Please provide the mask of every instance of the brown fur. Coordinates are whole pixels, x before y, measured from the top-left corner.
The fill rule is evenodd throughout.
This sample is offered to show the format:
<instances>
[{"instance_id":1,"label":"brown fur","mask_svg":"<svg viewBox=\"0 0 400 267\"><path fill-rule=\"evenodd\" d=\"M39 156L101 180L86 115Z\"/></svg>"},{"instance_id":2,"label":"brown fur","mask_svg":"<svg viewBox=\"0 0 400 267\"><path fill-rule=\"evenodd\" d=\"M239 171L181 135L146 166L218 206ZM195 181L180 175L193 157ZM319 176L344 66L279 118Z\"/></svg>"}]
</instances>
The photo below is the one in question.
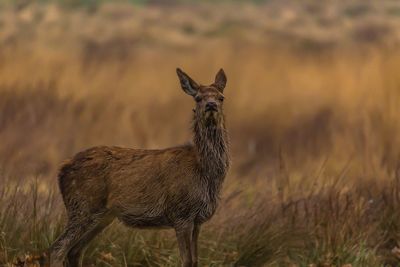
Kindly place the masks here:
<instances>
[{"instance_id":1,"label":"brown fur","mask_svg":"<svg viewBox=\"0 0 400 267\"><path fill-rule=\"evenodd\" d=\"M63 260L65 266L80 266L81 252L88 242L92 239L116 218L129 226L142 228L155 227L173 227L176 231L183 266L188 267L197 266L197 239L200 229L200 225L211 218L215 211L223 181L229 166L228 145L222 106L223 97L222 93L226 82L226 77L222 70L217 74L215 82L209 86L199 85L178 68L177 73L184 91L195 98L197 103L194 112L193 126L194 136L192 144L158 150L147 150L113 147L95 147L78 153L74 158L63 165L59 173L59 185L68 216L68 223L64 232L55 242L50 249L51 266L61 265Z\"/></svg>"}]
</instances>

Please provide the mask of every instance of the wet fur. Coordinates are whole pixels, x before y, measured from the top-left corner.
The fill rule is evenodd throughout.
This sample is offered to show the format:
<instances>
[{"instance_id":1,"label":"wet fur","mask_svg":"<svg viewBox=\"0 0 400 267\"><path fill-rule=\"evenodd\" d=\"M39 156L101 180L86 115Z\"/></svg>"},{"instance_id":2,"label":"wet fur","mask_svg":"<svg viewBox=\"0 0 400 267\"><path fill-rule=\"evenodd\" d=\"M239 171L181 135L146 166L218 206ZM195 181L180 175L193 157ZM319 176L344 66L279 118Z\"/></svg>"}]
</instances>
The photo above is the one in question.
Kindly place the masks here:
<instances>
[{"instance_id":1,"label":"wet fur","mask_svg":"<svg viewBox=\"0 0 400 267\"><path fill-rule=\"evenodd\" d=\"M51 247L50 252L53 266L59 266L66 256L65 266L79 266L83 249L91 239L116 218L131 227L148 228L175 228L184 266L197 266L197 237L201 224L210 219L216 210L220 191L229 166L228 144L223 113L205 113L200 109L196 109L193 119L193 143L181 146L158 150L147 150L116 147L95 147L81 152L62 166L58 175L59 186L68 215L68 223L64 232Z\"/></svg>"}]
</instances>

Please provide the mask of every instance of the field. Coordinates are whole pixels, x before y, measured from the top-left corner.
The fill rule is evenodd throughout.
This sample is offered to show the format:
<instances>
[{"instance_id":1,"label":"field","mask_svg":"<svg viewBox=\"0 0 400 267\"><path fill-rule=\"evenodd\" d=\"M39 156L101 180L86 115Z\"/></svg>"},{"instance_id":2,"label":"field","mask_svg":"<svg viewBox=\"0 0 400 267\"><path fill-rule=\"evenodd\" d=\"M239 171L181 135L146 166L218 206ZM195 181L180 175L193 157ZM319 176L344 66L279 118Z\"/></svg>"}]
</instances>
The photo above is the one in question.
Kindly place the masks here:
<instances>
[{"instance_id":1,"label":"field","mask_svg":"<svg viewBox=\"0 0 400 267\"><path fill-rule=\"evenodd\" d=\"M324 266L400 266L400 3L393 1L294 1L226 1L222 2L174 1L174 5L165 5L165 1L95 2L79 5L79 1L20 1L16 4L2 0L0 6L0 266L38 266L36 260L62 231L65 221L65 212L57 186L57 170L63 161L83 149L98 145L113 145L140 148L161 148L184 143L191 139L190 121L194 102L180 88L174 69L179 66L197 80L206 84L211 82L217 70L223 66L228 78L225 106L231 145L232 166L226 179L220 205L214 218L203 226L200 238L200 266L307 266L311 267ZM86 249L84 266L178 266L179 258L174 232L170 230L133 230L115 222Z\"/></svg>"}]
</instances>

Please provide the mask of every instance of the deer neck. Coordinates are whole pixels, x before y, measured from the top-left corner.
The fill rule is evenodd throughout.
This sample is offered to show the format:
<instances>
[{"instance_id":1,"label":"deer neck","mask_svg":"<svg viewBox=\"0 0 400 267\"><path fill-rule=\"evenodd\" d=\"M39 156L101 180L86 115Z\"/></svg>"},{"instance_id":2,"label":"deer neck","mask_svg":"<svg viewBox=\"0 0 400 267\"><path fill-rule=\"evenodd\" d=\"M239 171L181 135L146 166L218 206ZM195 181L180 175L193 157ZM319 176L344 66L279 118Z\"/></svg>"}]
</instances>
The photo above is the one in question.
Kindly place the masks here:
<instances>
[{"instance_id":1,"label":"deer neck","mask_svg":"<svg viewBox=\"0 0 400 267\"><path fill-rule=\"evenodd\" d=\"M197 151L199 167L200 167L201 177L207 184L209 188L212 195L218 195L229 166L229 157L228 150L229 148L227 134L224 122L224 116L222 115L214 120L207 120L195 113L194 124L194 143Z\"/></svg>"}]
</instances>

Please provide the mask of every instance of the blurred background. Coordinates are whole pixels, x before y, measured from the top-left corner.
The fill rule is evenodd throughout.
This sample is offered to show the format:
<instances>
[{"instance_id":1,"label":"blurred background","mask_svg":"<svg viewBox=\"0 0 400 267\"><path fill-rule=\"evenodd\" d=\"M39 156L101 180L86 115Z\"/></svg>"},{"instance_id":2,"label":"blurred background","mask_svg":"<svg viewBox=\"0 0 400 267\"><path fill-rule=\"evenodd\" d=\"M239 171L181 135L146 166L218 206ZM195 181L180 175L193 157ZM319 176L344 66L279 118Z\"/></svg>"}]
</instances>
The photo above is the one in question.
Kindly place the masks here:
<instances>
[{"instance_id":1,"label":"blurred background","mask_svg":"<svg viewBox=\"0 0 400 267\"><path fill-rule=\"evenodd\" d=\"M159 0L104 1L86 0L0 0L0 265L8 266L31 263L59 234L64 224L65 215L56 180L57 170L63 161L83 149L99 145L113 145L137 148L161 148L184 143L191 139L190 123L194 101L182 92L174 70L179 66L201 84L211 84L218 69L223 67L228 77L225 108L231 143L232 167L226 180L219 210L213 220L206 224L200 242L200 266L398 266L400 257L400 202L400 130L400 115L398 111L400 97L400 2L388 0L352 0L348 1L284 0L231 1ZM173 231L138 231L124 228L117 221L91 245L86 254L85 266L177 266L179 259Z\"/></svg>"}]
</instances>

